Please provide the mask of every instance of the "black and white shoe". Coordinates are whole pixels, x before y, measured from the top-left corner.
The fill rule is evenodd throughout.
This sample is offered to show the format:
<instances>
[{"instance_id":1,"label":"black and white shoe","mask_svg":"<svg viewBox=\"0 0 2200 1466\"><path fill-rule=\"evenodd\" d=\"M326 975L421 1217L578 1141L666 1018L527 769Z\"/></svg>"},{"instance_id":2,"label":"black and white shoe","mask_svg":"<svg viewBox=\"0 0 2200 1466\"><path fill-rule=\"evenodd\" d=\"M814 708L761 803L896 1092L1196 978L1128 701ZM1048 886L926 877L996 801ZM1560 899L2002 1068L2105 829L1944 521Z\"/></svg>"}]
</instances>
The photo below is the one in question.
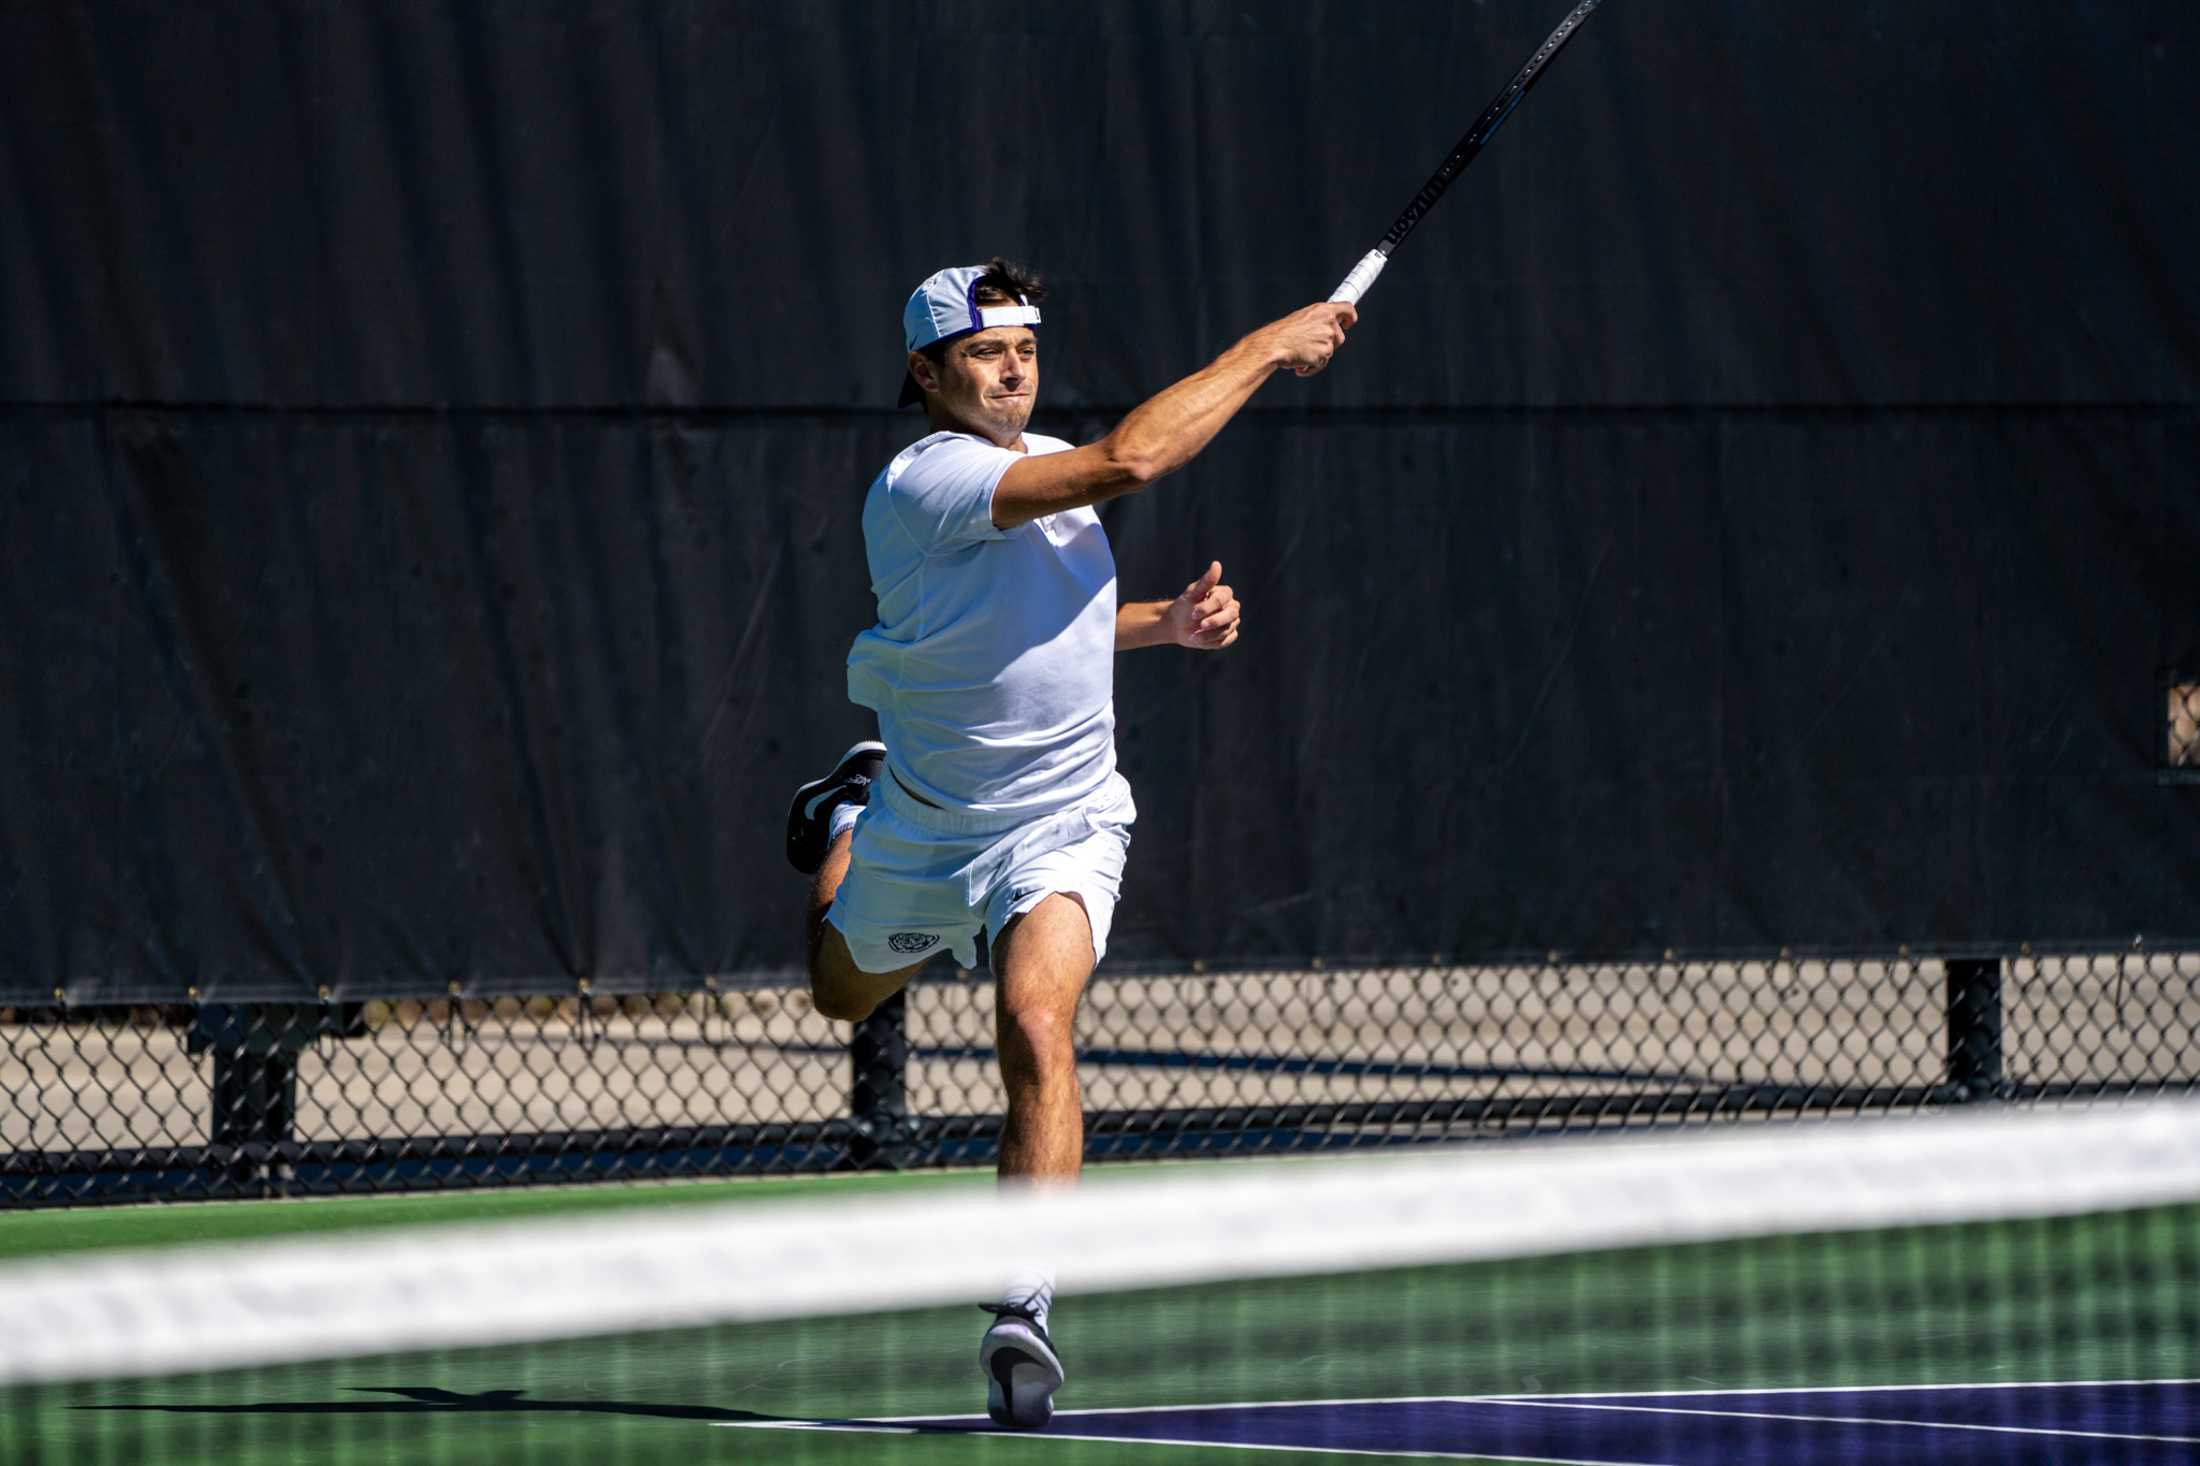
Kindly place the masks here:
<instances>
[{"instance_id":1,"label":"black and white shoe","mask_svg":"<svg viewBox=\"0 0 2200 1466\"><path fill-rule=\"evenodd\" d=\"M790 863L803 874L814 874L823 863L829 844L830 821L834 810L842 804L868 805L872 784L884 769L885 746L878 741L862 741L850 747L827 776L801 785L795 793L788 813L786 850Z\"/></svg>"},{"instance_id":2,"label":"black and white shoe","mask_svg":"<svg viewBox=\"0 0 2200 1466\"><path fill-rule=\"evenodd\" d=\"M1033 1312L1004 1305L980 1305L996 1319L983 1338L979 1358L987 1383L989 1416L999 1425L1016 1429L1037 1429L1047 1424L1053 1413L1053 1395L1065 1379L1063 1367L1047 1333Z\"/></svg>"}]
</instances>

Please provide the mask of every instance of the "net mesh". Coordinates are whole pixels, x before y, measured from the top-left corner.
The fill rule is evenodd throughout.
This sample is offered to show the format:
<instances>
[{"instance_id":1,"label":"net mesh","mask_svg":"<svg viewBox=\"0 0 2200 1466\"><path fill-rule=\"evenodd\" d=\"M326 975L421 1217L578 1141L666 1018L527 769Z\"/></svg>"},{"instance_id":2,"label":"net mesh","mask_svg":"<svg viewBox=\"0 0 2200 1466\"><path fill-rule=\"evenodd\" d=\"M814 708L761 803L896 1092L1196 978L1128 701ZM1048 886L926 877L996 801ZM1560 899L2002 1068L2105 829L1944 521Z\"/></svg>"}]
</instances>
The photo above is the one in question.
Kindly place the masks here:
<instances>
[{"instance_id":1,"label":"net mesh","mask_svg":"<svg viewBox=\"0 0 2200 1466\"><path fill-rule=\"evenodd\" d=\"M670 995L469 997L277 1005L0 1009L0 1193L19 1205L983 1163L994 1153L1002 1107L990 980L937 969L858 1029L819 1018L800 987L726 986ZM2131 949L2115 953L1590 964L1566 962L1096 976L1077 1022L1080 1073L1094 1157L1291 1153L1537 1128L1612 1127L1814 1112L1910 1113L1970 1101L2188 1089L2200 1076L2200 953Z\"/></svg>"},{"instance_id":2,"label":"net mesh","mask_svg":"<svg viewBox=\"0 0 2200 1466\"><path fill-rule=\"evenodd\" d=\"M1063 1291L1051 1324L1069 1369L1048 1434L1082 1441L1076 1461L1181 1462L1226 1447L1365 1451L1379 1457L1660 1463L2189 1461L2200 1420L2200 1111L2159 1102L1878 1126L1775 1125L1750 1132L1489 1147L1395 1160L1207 1169L1096 1180L1069 1197L996 1199L986 1184L694 1207L482 1227L348 1234L222 1250L61 1257L0 1268L0 1448L23 1461L963 1460L987 1422L975 1352L987 1279L1035 1234L1058 1250ZM211 1357L239 1368L177 1370Z\"/></svg>"}]
</instances>

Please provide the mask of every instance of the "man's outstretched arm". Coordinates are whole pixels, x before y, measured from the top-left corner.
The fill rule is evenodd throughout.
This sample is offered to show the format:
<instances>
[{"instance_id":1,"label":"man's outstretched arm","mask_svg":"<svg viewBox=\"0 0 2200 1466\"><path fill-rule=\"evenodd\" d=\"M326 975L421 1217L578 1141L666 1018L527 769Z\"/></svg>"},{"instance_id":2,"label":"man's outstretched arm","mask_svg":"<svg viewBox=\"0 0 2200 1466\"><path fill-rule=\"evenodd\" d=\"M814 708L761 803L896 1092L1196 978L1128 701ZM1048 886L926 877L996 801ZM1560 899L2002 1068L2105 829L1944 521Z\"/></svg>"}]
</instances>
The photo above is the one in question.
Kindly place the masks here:
<instances>
[{"instance_id":1,"label":"man's outstretched arm","mask_svg":"<svg viewBox=\"0 0 2200 1466\"><path fill-rule=\"evenodd\" d=\"M1218 561L1172 600L1131 602L1118 606L1115 647L1118 652L1145 646L1178 645L1204 650L1222 650L1238 639L1242 609L1230 586L1221 583L1222 567Z\"/></svg>"},{"instance_id":2,"label":"man's outstretched arm","mask_svg":"<svg viewBox=\"0 0 2200 1466\"><path fill-rule=\"evenodd\" d=\"M1322 370L1342 341L1357 312L1349 305L1323 301L1249 334L1202 370L1170 386L1135 409L1100 441L1066 452L1029 457L1009 467L994 490L991 515L995 527L1006 531L1048 514L1098 503L1138 489L1176 470L1200 452L1273 373L1286 367L1305 377Z\"/></svg>"}]
</instances>

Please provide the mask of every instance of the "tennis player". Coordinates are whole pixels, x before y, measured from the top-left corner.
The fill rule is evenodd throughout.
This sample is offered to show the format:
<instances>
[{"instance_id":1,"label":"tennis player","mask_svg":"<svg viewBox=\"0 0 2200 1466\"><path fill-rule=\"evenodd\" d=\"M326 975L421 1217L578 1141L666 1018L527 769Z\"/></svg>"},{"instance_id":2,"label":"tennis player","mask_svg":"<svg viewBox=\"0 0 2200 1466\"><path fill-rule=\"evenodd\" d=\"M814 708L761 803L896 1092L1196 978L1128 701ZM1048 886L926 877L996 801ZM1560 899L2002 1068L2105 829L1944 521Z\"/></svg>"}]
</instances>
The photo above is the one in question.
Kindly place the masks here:
<instances>
[{"instance_id":1,"label":"tennis player","mask_svg":"<svg viewBox=\"0 0 2200 1466\"><path fill-rule=\"evenodd\" d=\"M817 1010L836 1019L863 1019L940 951L973 968L976 932L987 932L997 998L997 1046L1008 1107L998 1166L1003 1181L1068 1182L1079 1173L1084 1132L1071 1026L1085 984L1106 947L1136 807L1115 762L1112 655L1157 644L1220 652L1241 636L1241 608L1216 561L1171 599L1119 603L1112 554L1094 505L1143 489L1191 460L1278 369L1309 376L1326 366L1357 314L1349 304L1316 304L1249 334L1206 367L1143 403L1101 440L1082 447L1026 431L1039 384L1040 280L999 258L935 273L913 291L902 314L908 365L901 403L923 403L932 431L897 454L869 487L862 521L879 622L856 638L847 661L850 699L876 712L883 741L857 743L827 775L798 789L787 822L790 861L814 878L808 916L810 979ZM980 1348L993 1419L1019 1428L1044 1425L1064 1372L1047 1330L1053 1278L1035 1269L1009 1289Z\"/></svg>"}]
</instances>

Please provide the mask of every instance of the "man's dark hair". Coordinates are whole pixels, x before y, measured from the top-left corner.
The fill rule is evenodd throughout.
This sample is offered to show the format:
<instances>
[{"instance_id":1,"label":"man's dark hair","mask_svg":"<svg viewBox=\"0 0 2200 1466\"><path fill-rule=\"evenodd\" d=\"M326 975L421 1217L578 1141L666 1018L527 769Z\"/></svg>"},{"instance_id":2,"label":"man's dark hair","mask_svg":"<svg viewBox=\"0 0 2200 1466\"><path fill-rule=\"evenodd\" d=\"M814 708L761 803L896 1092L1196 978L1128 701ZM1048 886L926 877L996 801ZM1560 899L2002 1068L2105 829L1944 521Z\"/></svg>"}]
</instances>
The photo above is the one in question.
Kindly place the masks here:
<instances>
[{"instance_id":1,"label":"man's dark hair","mask_svg":"<svg viewBox=\"0 0 2200 1466\"><path fill-rule=\"evenodd\" d=\"M988 261L974 288L974 294L979 304L1015 304L1019 299L1035 306L1042 302L1048 292L1043 281L1034 271L996 255Z\"/></svg>"}]
</instances>

